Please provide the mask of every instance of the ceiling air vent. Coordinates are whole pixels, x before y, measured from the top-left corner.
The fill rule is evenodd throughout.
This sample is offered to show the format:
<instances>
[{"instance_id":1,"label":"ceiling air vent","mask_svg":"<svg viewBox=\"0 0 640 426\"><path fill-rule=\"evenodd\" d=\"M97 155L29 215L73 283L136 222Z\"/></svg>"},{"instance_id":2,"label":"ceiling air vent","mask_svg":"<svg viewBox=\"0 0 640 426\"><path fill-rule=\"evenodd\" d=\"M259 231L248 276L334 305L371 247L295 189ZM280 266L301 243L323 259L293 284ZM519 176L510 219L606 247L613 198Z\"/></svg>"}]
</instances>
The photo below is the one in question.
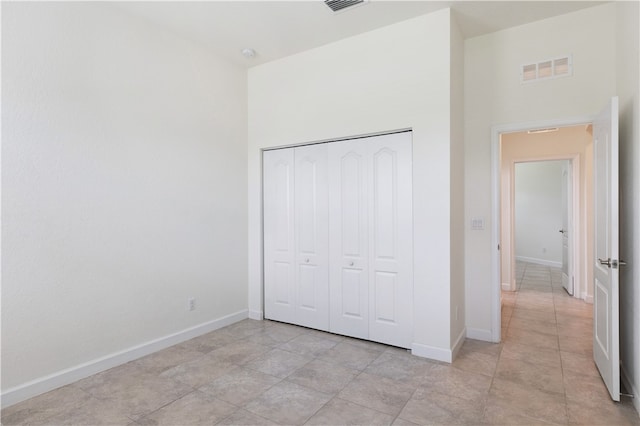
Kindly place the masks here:
<instances>
[{"instance_id":1,"label":"ceiling air vent","mask_svg":"<svg viewBox=\"0 0 640 426\"><path fill-rule=\"evenodd\" d=\"M539 62L526 64L522 65L520 73L521 77L521 82L525 83L528 82L570 76L572 75L572 59L570 55L562 57L544 60Z\"/></svg>"},{"instance_id":2,"label":"ceiling air vent","mask_svg":"<svg viewBox=\"0 0 640 426\"><path fill-rule=\"evenodd\" d=\"M366 3L369 0L325 0L325 4L334 12L339 12L352 7Z\"/></svg>"}]
</instances>

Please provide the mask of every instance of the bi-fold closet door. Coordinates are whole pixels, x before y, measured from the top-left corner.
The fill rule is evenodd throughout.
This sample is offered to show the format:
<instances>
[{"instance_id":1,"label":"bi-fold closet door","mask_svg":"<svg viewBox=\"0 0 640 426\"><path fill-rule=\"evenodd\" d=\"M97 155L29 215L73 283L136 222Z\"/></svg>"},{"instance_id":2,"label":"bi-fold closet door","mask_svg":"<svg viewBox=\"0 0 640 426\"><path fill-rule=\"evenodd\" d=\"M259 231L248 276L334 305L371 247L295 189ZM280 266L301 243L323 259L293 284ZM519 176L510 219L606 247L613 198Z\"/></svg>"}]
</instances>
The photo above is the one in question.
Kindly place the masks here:
<instances>
[{"instance_id":1,"label":"bi-fold closet door","mask_svg":"<svg viewBox=\"0 0 640 426\"><path fill-rule=\"evenodd\" d=\"M413 326L412 225L412 178L411 133L400 133L317 145L266 151L263 158L264 187L265 318L277 320L403 347L411 347Z\"/></svg>"},{"instance_id":2,"label":"bi-fold closet door","mask_svg":"<svg viewBox=\"0 0 640 426\"><path fill-rule=\"evenodd\" d=\"M329 144L329 170L330 246L329 254L330 300L330 331L337 333L403 347L411 347L413 326L413 268L412 209L412 166L411 133L398 133Z\"/></svg>"},{"instance_id":3,"label":"bi-fold closet door","mask_svg":"<svg viewBox=\"0 0 640 426\"><path fill-rule=\"evenodd\" d=\"M329 331L328 248L327 152L327 144L320 144L263 152L264 265L265 316L271 319Z\"/></svg>"}]
</instances>

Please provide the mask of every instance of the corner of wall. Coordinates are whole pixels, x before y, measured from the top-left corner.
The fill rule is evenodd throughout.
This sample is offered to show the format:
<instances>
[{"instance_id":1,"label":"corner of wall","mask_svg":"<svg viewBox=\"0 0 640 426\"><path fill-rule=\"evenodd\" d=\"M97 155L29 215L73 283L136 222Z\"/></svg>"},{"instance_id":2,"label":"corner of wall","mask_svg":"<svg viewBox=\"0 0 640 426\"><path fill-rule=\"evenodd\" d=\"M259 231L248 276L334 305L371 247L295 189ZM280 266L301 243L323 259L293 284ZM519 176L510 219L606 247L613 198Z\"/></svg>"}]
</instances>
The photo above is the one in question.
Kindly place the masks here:
<instances>
[{"instance_id":1,"label":"corner of wall","mask_svg":"<svg viewBox=\"0 0 640 426\"><path fill-rule=\"evenodd\" d=\"M464 121L464 41L454 14L450 11L449 45L450 57L449 61L450 73L449 87L450 105L449 115L450 121L449 135L450 141L450 246L450 342L454 358L458 347L464 339L460 340L460 336L465 336L465 268L460 265L459 259L465 259L465 212Z\"/></svg>"}]
</instances>

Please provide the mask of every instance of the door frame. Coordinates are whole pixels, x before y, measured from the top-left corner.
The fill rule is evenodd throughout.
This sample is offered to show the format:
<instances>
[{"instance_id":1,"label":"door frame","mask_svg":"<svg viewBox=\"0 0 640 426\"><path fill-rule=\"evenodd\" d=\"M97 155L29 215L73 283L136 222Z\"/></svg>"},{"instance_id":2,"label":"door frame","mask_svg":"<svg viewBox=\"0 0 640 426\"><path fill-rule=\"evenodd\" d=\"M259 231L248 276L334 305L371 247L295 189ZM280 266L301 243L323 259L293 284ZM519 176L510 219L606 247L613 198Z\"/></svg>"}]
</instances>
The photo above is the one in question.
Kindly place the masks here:
<instances>
[{"instance_id":1,"label":"door frame","mask_svg":"<svg viewBox=\"0 0 640 426\"><path fill-rule=\"evenodd\" d=\"M505 288L504 281L502 284L502 290L512 291L516 291L516 284L514 274L516 261L515 246L516 239L515 224L515 165L523 163L554 161L560 161L564 160L568 161L571 166L571 188L572 194L569 207L569 218L568 231L570 232L569 245L569 275L575 277L575 281L580 282L581 275L580 270L577 266L576 246L578 248L578 234L577 229L581 229L582 225L579 208L581 199L580 182L580 157L578 153L577 155L555 155L515 158L510 162L509 183L510 195L508 200L510 217L508 218L509 224L510 252L508 257L510 264L509 288ZM581 290L576 290L574 285L574 293L572 297L578 298L582 298ZM504 200L501 193L501 206Z\"/></svg>"},{"instance_id":2,"label":"door frame","mask_svg":"<svg viewBox=\"0 0 640 426\"><path fill-rule=\"evenodd\" d=\"M492 227L491 236L491 313L491 334L492 342L501 342L501 292L502 288L501 277L501 253L500 249L501 215L501 165L502 161L501 148L501 133L521 132L535 129L557 127L566 127L592 124L594 116L583 116L581 117L565 118L517 123L492 125L491 130L491 220ZM573 223L574 229L577 224Z\"/></svg>"},{"instance_id":3,"label":"door frame","mask_svg":"<svg viewBox=\"0 0 640 426\"><path fill-rule=\"evenodd\" d=\"M563 165L563 171L562 192L565 193L562 197L563 207L563 224L561 229L562 233L562 264L561 268L564 269L565 261L567 264L567 280L572 279L570 286L572 290L571 296L578 298L580 295L580 291L576 291L576 282L575 275L579 274L579 270L576 266L578 260L574 251L578 245L578 241L576 229L581 229L573 224L580 224L579 219L580 215L576 209L579 205L579 198L583 193L579 191L580 187L579 180L575 177L581 173L579 169L577 174L575 169L579 168L579 156L576 156L576 161L572 160L567 161L566 173L569 175L565 178L565 170ZM565 232L570 232L571 238L567 237L567 251L565 260L564 244L565 236ZM561 274L561 281L562 285L566 290L564 279L564 270ZM565 229L565 218L567 223Z\"/></svg>"}]
</instances>

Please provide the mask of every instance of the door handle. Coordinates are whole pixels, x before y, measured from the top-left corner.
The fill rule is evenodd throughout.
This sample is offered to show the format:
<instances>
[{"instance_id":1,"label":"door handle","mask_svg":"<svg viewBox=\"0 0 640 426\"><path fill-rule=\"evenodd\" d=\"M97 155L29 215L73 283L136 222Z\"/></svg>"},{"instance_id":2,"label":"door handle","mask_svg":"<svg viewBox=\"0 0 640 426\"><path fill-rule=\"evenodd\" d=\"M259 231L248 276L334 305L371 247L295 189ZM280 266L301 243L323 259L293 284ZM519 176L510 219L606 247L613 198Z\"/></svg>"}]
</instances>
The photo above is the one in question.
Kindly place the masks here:
<instances>
[{"instance_id":1,"label":"door handle","mask_svg":"<svg viewBox=\"0 0 640 426\"><path fill-rule=\"evenodd\" d=\"M611 266L611 259L609 258L605 260L598 258L598 260L601 265L605 265L610 268Z\"/></svg>"},{"instance_id":2,"label":"door handle","mask_svg":"<svg viewBox=\"0 0 640 426\"><path fill-rule=\"evenodd\" d=\"M612 268L616 269L620 267L618 266L625 266L628 264L623 260L612 260L611 263Z\"/></svg>"},{"instance_id":3,"label":"door handle","mask_svg":"<svg viewBox=\"0 0 640 426\"><path fill-rule=\"evenodd\" d=\"M568 232L562 229L560 229L559 232L560 233L564 234L564 233Z\"/></svg>"}]
</instances>

